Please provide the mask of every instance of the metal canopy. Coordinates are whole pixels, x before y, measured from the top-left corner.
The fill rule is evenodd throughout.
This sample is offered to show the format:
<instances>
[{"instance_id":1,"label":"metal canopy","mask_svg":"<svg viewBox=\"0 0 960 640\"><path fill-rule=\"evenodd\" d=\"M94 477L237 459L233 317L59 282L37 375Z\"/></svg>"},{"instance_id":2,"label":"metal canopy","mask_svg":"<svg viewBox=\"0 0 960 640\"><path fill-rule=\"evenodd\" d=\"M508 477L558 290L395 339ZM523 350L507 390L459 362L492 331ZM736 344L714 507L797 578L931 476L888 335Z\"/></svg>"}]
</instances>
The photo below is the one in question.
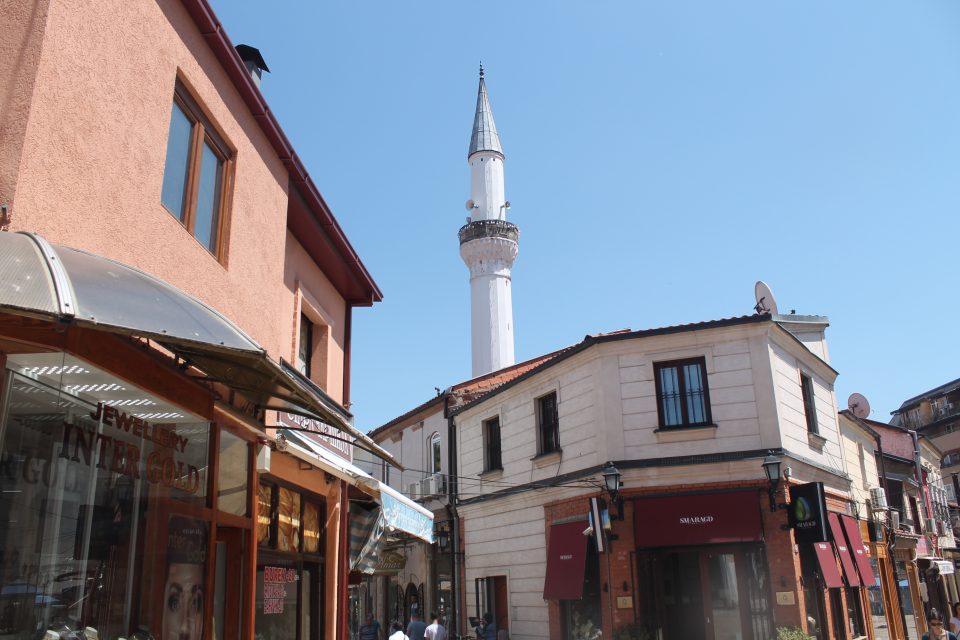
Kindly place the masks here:
<instances>
[{"instance_id":1,"label":"metal canopy","mask_svg":"<svg viewBox=\"0 0 960 640\"><path fill-rule=\"evenodd\" d=\"M205 379L225 384L263 407L298 414L325 422L357 440L356 445L393 464L392 456L348 423L349 417L332 402L292 375L267 355L266 351L229 320L202 302L167 283L131 266L77 249L51 244L36 233L0 233L0 311L58 321L153 340L205 374Z\"/></svg>"}]
</instances>

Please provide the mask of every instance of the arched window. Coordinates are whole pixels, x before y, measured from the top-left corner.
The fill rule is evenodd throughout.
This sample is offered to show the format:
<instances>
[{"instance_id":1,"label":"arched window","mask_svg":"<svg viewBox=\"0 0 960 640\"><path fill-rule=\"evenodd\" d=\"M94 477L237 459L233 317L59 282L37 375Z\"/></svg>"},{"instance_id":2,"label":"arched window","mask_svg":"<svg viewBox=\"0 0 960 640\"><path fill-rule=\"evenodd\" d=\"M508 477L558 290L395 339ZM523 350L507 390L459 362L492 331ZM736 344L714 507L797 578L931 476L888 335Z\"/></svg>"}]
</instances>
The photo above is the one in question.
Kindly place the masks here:
<instances>
[{"instance_id":1,"label":"arched window","mask_svg":"<svg viewBox=\"0 0 960 640\"><path fill-rule=\"evenodd\" d=\"M441 451L441 439L439 433L435 433L431 436L429 449L430 455L430 471L433 473L440 473L442 465L441 462L442 458Z\"/></svg>"}]
</instances>

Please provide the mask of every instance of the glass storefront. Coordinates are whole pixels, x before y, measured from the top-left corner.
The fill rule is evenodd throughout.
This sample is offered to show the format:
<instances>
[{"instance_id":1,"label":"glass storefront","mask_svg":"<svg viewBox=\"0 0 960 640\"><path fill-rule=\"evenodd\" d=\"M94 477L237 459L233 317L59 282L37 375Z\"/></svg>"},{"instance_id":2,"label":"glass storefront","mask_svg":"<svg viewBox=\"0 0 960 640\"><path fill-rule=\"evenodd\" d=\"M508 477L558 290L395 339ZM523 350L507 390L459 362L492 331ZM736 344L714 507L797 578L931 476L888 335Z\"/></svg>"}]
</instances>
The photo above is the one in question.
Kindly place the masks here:
<instances>
[{"instance_id":1,"label":"glass storefront","mask_svg":"<svg viewBox=\"0 0 960 640\"><path fill-rule=\"evenodd\" d=\"M208 505L209 423L81 360L61 353L19 353L8 355L0 409L0 639L33 640L47 630L95 628L102 640L129 636L138 630L158 638L199 640L203 632L204 589L210 528L202 513Z\"/></svg>"},{"instance_id":2,"label":"glass storefront","mask_svg":"<svg viewBox=\"0 0 960 640\"><path fill-rule=\"evenodd\" d=\"M259 640L278 638L297 640L319 637L323 626L322 616L323 534L324 510L320 501L287 486L264 482L258 488L258 508L257 539L259 547L256 583L255 638Z\"/></svg>"}]
</instances>

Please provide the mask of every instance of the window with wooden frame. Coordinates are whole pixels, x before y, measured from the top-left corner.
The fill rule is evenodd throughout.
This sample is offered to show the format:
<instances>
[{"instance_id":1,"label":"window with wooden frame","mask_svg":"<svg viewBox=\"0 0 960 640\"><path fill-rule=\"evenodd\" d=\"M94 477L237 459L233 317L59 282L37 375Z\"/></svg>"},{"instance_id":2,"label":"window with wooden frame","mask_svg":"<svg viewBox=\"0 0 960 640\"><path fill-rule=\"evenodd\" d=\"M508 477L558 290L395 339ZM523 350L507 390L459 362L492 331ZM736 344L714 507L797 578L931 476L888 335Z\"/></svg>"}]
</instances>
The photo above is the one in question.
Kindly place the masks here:
<instances>
[{"instance_id":1,"label":"window with wooden frame","mask_svg":"<svg viewBox=\"0 0 960 640\"><path fill-rule=\"evenodd\" d=\"M696 426L706 426L712 424L705 360L703 357L697 358L655 363L654 368L658 404L659 426L663 429Z\"/></svg>"},{"instance_id":2,"label":"window with wooden frame","mask_svg":"<svg viewBox=\"0 0 960 640\"><path fill-rule=\"evenodd\" d=\"M300 317L296 367L303 375L309 378L311 377L311 366L314 348L313 339L313 324L305 314L301 313Z\"/></svg>"},{"instance_id":3,"label":"window with wooden frame","mask_svg":"<svg viewBox=\"0 0 960 640\"><path fill-rule=\"evenodd\" d=\"M430 439L430 469L432 473L440 473L442 464L441 438L439 433L433 433Z\"/></svg>"},{"instance_id":4,"label":"window with wooden frame","mask_svg":"<svg viewBox=\"0 0 960 640\"><path fill-rule=\"evenodd\" d=\"M190 96L183 85L178 82L175 89L170 122L161 197L161 202L171 214L179 220L206 249L219 259L224 254L228 196L232 175L233 152L205 115L196 100Z\"/></svg>"},{"instance_id":5,"label":"window with wooden frame","mask_svg":"<svg viewBox=\"0 0 960 640\"><path fill-rule=\"evenodd\" d=\"M494 417L482 422L484 449L484 471L502 470L501 443L500 424L499 417Z\"/></svg>"},{"instance_id":6,"label":"window with wooden frame","mask_svg":"<svg viewBox=\"0 0 960 640\"><path fill-rule=\"evenodd\" d=\"M538 430L538 454L542 455L555 452L560 450L559 435L559 424L557 398L556 391L536 399L536 415Z\"/></svg>"},{"instance_id":7,"label":"window with wooden frame","mask_svg":"<svg viewBox=\"0 0 960 640\"><path fill-rule=\"evenodd\" d=\"M818 434L818 424L816 412L815 396L812 377L801 372L800 374L802 397L807 428L809 433Z\"/></svg>"}]
</instances>

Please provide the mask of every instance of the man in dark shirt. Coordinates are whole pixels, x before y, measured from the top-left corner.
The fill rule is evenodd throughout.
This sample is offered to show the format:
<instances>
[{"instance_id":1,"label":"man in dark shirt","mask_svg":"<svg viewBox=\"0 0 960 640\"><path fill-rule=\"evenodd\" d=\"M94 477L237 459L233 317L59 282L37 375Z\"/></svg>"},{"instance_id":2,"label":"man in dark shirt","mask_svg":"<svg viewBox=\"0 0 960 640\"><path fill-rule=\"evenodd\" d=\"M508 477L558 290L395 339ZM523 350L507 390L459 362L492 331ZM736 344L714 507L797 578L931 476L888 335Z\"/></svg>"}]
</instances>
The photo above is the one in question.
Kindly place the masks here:
<instances>
[{"instance_id":1,"label":"man in dark shirt","mask_svg":"<svg viewBox=\"0 0 960 640\"><path fill-rule=\"evenodd\" d=\"M378 621L374 620L372 614L368 613L365 618L365 623L360 626L358 636L360 640L382 640L381 631Z\"/></svg>"},{"instance_id":2,"label":"man in dark shirt","mask_svg":"<svg viewBox=\"0 0 960 640\"><path fill-rule=\"evenodd\" d=\"M411 619L407 628L406 633L410 640L424 640L424 633L427 625L421 620L418 611L414 610L411 614Z\"/></svg>"}]
</instances>

